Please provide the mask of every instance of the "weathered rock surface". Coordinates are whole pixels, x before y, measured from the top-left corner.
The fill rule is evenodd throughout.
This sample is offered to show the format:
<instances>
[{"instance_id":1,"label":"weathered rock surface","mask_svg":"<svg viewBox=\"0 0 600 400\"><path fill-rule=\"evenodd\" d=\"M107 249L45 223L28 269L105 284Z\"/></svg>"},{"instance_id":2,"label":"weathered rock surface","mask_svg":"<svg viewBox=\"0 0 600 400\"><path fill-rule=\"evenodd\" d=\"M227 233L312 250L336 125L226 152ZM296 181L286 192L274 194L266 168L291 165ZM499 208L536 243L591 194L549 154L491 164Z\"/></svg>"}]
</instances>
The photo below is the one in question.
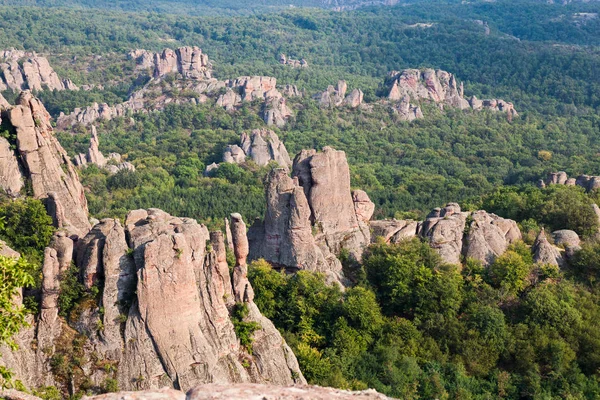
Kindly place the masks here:
<instances>
[{"instance_id":1,"label":"weathered rock surface","mask_svg":"<svg viewBox=\"0 0 600 400\"><path fill-rule=\"evenodd\" d=\"M560 246L575 248L580 248L581 241L578 234L572 230L568 230L564 229L565 230L560 230L552 232L552 238L555 245Z\"/></svg>"},{"instance_id":2,"label":"weathered rock surface","mask_svg":"<svg viewBox=\"0 0 600 400\"><path fill-rule=\"evenodd\" d=\"M417 235L417 231L419 226L419 222L410 220L397 220L379 220L370 222L370 226L372 230L372 241L375 242L379 236L387 243L398 243L404 240L413 238Z\"/></svg>"},{"instance_id":3,"label":"weathered rock surface","mask_svg":"<svg viewBox=\"0 0 600 400\"><path fill-rule=\"evenodd\" d=\"M224 162L241 164L250 159L260 166L264 166L274 160L278 165L288 170L293 165L285 146L280 140L277 134L271 130L263 129L255 129L249 133L243 132L240 139L240 145L231 145L227 146L222 157Z\"/></svg>"},{"instance_id":4,"label":"weathered rock surface","mask_svg":"<svg viewBox=\"0 0 600 400\"><path fill-rule=\"evenodd\" d=\"M55 137L50 122L50 116L40 101L32 96L30 92L24 91L17 100L17 105L5 111L3 115L14 129L16 134L16 150L20 160L23 173L31 182L34 197L41 199L49 199L47 205L49 213L53 218L57 227L64 228L71 234L82 236L86 234L89 230L87 203L82 185L74 168L65 151ZM17 177L10 179L16 181Z\"/></svg>"},{"instance_id":5,"label":"weathered rock surface","mask_svg":"<svg viewBox=\"0 0 600 400\"><path fill-rule=\"evenodd\" d=\"M299 270L305 270L322 272L331 275L332 279L338 279L342 268L341 264L327 248L318 245L312 232L311 215L311 210L303 188L288 176L286 169L274 169L269 174L266 188L267 210L263 224L253 225L249 231L250 251L250 259L263 258L276 266L286 268L292 271Z\"/></svg>"},{"instance_id":6,"label":"weathered rock surface","mask_svg":"<svg viewBox=\"0 0 600 400\"><path fill-rule=\"evenodd\" d=\"M476 259L486 266L490 265L495 259L506 251L509 245L522 238L521 233L515 221L499 217L481 210L473 212L461 212L460 206L455 203L449 203L443 208L434 209L422 223L418 229L419 235L427 239L432 247L438 251L444 262L451 264L460 264L462 257Z\"/></svg>"},{"instance_id":7,"label":"weathered rock surface","mask_svg":"<svg viewBox=\"0 0 600 400\"><path fill-rule=\"evenodd\" d=\"M277 266L291 271L304 270L324 272L331 281L342 281L341 264L335 255L343 249L347 250L355 259L360 259L365 248L370 242L370 233L367 222L372 215L374 206L363 191L356 191L354 198L350 190L350 175L345 153L326 147L319 153L314 150L303 150L295 159L291 179L285 169L277 169L272 171L269 176L266 190L267 206L264 222L253 225L249 233L251 250L250 258L254 259L263 258Z\"/></svg>"},{"instance_id":8,"label":"weathered rock surface","mask_svg":"<svg viewBox=\"0 0 600 400\"><path fill-rule=\"evenodd\" d=\"M136 68L141 70L148 69L153 70L153 77L160 78L170 74L180 74L187 79L210 79L212 76L212 68L208 56L203 53L201 49L195 46L194 47L186 46L175 50L169 49L165 49L159 53L154 53L144 50L137 49L129 53L129 57L136 61Z\"/></svg>"},{"instance_id":9,"label":"weathered rock surface","mask_svg":"<svg viewBox=\"0 0 600 400\"><path fill-rule=\"evenodd\" d=\"M257 164L262 166L266 165L271 161L277 162L280 166L288 169L293 165L285 146L279 139L276 133L271 130L263 129L256 129L249 133L243 132L241 136L241 147L245 154Z\"/></svg>"},{"instance_id":10,"label":"weathered rock surface","mask_svg":"<svg viewBox=\"0 0 600 400\"><path fill-rule=\"evenodd\" d=\"M339 80L336 87L330 85L323 93L317 93L314 97L322 107L334 107L347 106L351 108L357 108L363 101L363 92L359 89L354 89L350 94L346 95L347 89L347 84L344 80Z\"/></svg>"},{"instance_id":11,"label":"weathered rock surface","mask_svg":"<svg viewBox=\"0 0 600 400\"><path fill-rule=\"evenodd\" d=\"M20 253L19 253L8 246L7 243L2 240L0 240L0 255L5 257L20 258Z\"/></svg>"},{"instance_id":12,"label":"weathered rock surface","mask_svg":"<svg viewBox=\"0 0 600 400\"><path fill-rule=\"evenodd\" d=\"M398 102L393 105L392 108L398 116L400 120L408 121L412 121L416 119L423 118L423 114L420 107L417 105L411 104L410 98L407 94Z\"/></svg>"},{"instance_id":13,"label":"weathered rock surface","mask_svg":"<svg viewBox=\"0 0 600 400\"><path fill-rule=\"evenodd\" d=\"M294 68L308 68L308 64L306 60L303 59L299 60L292 59L288 58L285 54L280 54L279 59L280 64L290 66Z\"/></svg>"},{"instance_id":14,"label":"weathered rock surface","mask_svg":"<svg viewBox=\"0 0 600 400\"><path fill-rule=\"evenodd\" d=\"M477 211L470 214L470 224L464 245L463 253L466 258L473 258L480 261L486 266L491 264L496 258L504 253L509 245L523 237L515 221L502 218L484 211Z\"/></svg>"},{"instance_id":15,"label":"weathered rock surface","mask_svg":"<svg viewBox=\"0 0 600 400\"><path fill-rule=\"evenodd\" d=\"M96 400L203 400L328 400L332 399L341 400L359 399L370 400L392 400L374 390L354 391L354 392L338 389L317 386L297 385L285 387L261 384L224 384L212 383L198 386L188 391L187 395L182 392L169 389L164 389L149 391L112 393L91 397L85 397L83 399ZM23 398L23 400L35 400L32 398Z\"/></svg>"},{"instance_id":16,"label":"weathered rock surface","mask_svg":"<svg viewBox=\"0 0 600 400\"><path fill-rule=\"evenodd\" d=\"M562 171L554 172L549 174L545 181L542 179L540 183L543 188L549 185L556 185L579 186L583 188L587 191L592 191L600 188L600 176L580 175L576 178L569 178L566 172Z\"/></svg>"},{"instance_id":17,"label":"weathered rock surface","mask_svg":"<svg viewBox=\"0 0 600 400\"><path fill-rule=\"evenodd\" d=\"M554 246L549 242L543 229L538 235L534 244L532 248L534 262L538 264L547 264L559 266L564 266L564 260L558 248Z\"/></svg>"},{"instance_id":18,"label":"weathered rock surface","mask_svg":"<svg viewBox=\"0 0 600 400\"><path fill-rule=\"evenodd\" d=\"M0 52L0 91L9 90L15 91L28 90L56 90L60 91L65 90L80 90L69 80L62 80L50 65L47 59L32 52L28 52L16 50L8 50Z\"/></svg>"},{"instance_id":19,"label":"weathered rock surface","mask_svg":"<svg viewBox=\"0 0 600 400\"><path fill-rule=\"evenodd\" d=\"M365 222L357 217L355 207L350 188L350 174L345 152L336 150L330 147L324 147L322 152L317 152L313 150L303 151L297 155L294 161L292 176L296 178L304 190L310 206L313 226L317 227L317 241L324 241L332 254L338 254L342 248L347 250L359 261L362 257L362 253L370 241L370 232ZM364 192L361 197L366 201Z\"/></svg>"},{"instance_id":20,"label":"weathered rock surface","mask_svg":"<svg viewBox=\"0 0 600 400\"><path fill-rule=\"evenodd\" d=\"M24 185L23 177L16 157L14 152L11 148L8 140L0 136L0 189L10 197L17 197Z\"/></svg>"},{"instance_id":21,"label":"weathered rock surface","mask_svg":"<svg viewBox=\"0 0 600 400\"><path fill-rule=\"evenodd\" d=\"M407 115L411 117L416 117L416 110L412 112L407 111L416 108L410 102L418 102L422 100L426 100L442 105L448 105L456 108L477 110L484 109L505 112L512 118L518 115L512 104L501 100L478 100L475 96L468 102L464 97L463 83L459 85L454 75L442 70L426 69L422 70L414 69L408 69L401 71L392 71L386 80L386 84L389 88L388 99L393 102L399 102L402 106L395 107L401 115Z\"/></svg>"},{"instance_id":22,"label":"weathered rock surface","mask_svg":"<svg viewBox=\"0 0 600 400\"><path fill-rule=\"evenodd\" d=\"M222 232L209 235L207 228L191 219L173 217L158 209L130 211L123 226L118 220L104 219L78 242L76 264L82 272L82 280L88 289L98 284L101 300L80 313L72 327L87 338L81 369L91 381L98 385L113 374L93 367L97 362L119 364L114 376L124 390L157 389L164 386L185 390L202 383L221 383L248 382L287 385L305 383L295 357L273 324L261 315L253 300L253 292L247 277L248 242L244 223L239 215L232 215L232 237L237 261L232 280L229 274ZM3 348L1 362L13 369L18 377L31 387L55 383L49 366L61 328L57 302L59 286L60 256L54 248L47 248L43 270L42 310L38 323L20 334L21 349L13 351ZM253 335L252 355L240 345L229 314L236 300L248 307L247 321L256 321L261 327ZM35 352L27 340L32 341L36 333L42 341ZM210 239L212 250L205 247Z\"/></svg>"}]
</instances>

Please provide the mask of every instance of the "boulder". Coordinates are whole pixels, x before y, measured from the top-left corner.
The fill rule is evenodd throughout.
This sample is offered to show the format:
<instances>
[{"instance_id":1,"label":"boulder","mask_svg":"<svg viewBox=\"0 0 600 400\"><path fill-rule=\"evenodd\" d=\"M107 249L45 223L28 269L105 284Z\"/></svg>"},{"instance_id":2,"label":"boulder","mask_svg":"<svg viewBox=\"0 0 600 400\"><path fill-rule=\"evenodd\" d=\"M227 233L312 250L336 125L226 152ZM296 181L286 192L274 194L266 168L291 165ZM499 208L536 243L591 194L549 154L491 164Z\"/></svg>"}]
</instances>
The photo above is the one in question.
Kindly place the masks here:
<instances>
[{"instance_id":1,"label":"boulder","mask_svg":"<svg viewBox=\"0 0 600 400\"><path fill-rule=\"evenodd\" d=\"M383 220L371 221L370 225L372 232L371 238L373 243L375 243L378 237L383 238L386 243L398 243L404 240L414 238L417 234L419 224L417 221L407 220L398 220L394 219L392 220Z\"/></svg>"},{"instance_id":2,"label":"boulder","mask_svg":"<svg viewBox=\"0 0 600 400\"><path fill-rule=\"evenodd\" d=\"M249 133L243 132L241 136L241 147L245 154L253 160L257 164L262 166L266 165L271 161L275 161L280 166L287 169L291 168L292 162L285 146L276 133L271 130L263 129L256 129Z\"/></svg>"},{"instance_id":3,"label":"boulder","mask_svg":"<svg viewBox=\"0 0 600 400\"><path fill-rule=\"evenodd\" d=\"M543 229L538 235L534 244L532 247L532 251L534 255L533 258L534 263L541 264L546 264L553 265L561 267L564 266L564 260L559 249L551 244L549 242Z\"/></svg>"},{"instance_id":4,"label":"boulder","mask_svg":"<svg viewBox=\"0 0 600 400\"><path fill-rule=\"evenodd\" d=\"M226 148L223 154L223 162L230 163L240 164L244 163L246 159L246 155L244 151L237 145L230 145L226 147Z\"/></svg>"},{"instance_id":5,"label":"boulder","mask_svg":"<svg viewBox=\"0 0 600 400\"><path fill-rule=\"evenodd\" d=\"M366 192L359 190L353 190L352 193L352 200L353 198L355 212L358 219L368 224L375 210L375 205L370 199Z\"/></svg>"},{"instance_id":6,"label":"boulder","mask_svg":"<svg viewBox=\"0 0 600 400\"><path fill-rule=\"evenodd\" d=\"M580 248L580 244L581 242L578 234L572 230L568 230L564 229L565 230L559 230L552 232L552 237L555 245L559 246L575 248Z\"/></svg>"},{"instance_id":7,"label":"boulder","mask_svg":"<svg viewBox=\"0 0 600 400\"><path fill-rule=\"evenodd\" d=\"M7 243L2 240L0 240L0 256L16 258L20 258L20 253L19 253L8 246Z\"/></svg>"},{"instance_id":8,"label":"boulder","mask_svg":"<svg viewBox=\"0 0 600 400\"><path fill-rule=\"evenodd\" d=\"M57 231L53 236L50 243L50 247L56 251L59 264L59 271L62 275L70 266L73 259L73 255L74 245L73 241L67 236L65 231Z\"/></svg>"},{"instance_id":9,"label":"boulder","mask_svg":"<svg viewBox=\"0 0 600 400\"><path fill-rule=\"evenodd\" d=\"M362 91L359 89L353 89L351 93L347 96L345 97L344 101L344 105L345 105L351 108L356 108L362 104L364 95Z\"/></svg>"},{"instance_id":10,"label":"boulder","mask_svg":"<svg viewBox=\"0 0 600 400\"><path fill-rule=\"evenodd\" d=\"M495 258L503 254L507 249L510 244L522 238L521 233L515 221L502 218L484 211L477 211L470 214L470 224L467 228L468 232L464 246L463 252L465 257L480 260L485 267L494 262Z\"/></svg>"}]
</instances>

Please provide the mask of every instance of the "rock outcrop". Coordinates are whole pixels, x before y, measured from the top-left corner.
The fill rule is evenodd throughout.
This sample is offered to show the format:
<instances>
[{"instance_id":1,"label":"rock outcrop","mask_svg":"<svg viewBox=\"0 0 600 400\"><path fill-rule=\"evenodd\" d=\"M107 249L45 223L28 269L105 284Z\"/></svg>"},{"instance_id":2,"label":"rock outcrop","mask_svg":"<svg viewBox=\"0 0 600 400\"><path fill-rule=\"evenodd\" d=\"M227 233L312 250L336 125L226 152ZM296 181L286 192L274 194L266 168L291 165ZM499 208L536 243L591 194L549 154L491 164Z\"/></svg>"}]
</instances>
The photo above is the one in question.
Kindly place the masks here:
<instances>
[{"instance_id":1,"label":"rock outcrop","mask_svg":"<svg viewBox=\"0 0 600 400\"><path fill-rule=\"evenodd\" d=\"M509 119L518 115L512 104L501 100L479 100L473 96L469 101L464 98L463 84L458 84L454 75L442 70L426 69L422 70L414 69L409 69L401 71L392 71L386 80L386 85L388 89L388 100L401 104L394 107L402 115L414 116L416 111L408 113L407 109L413 109L417 107L410 102L430 101L441 106L446 105L462 109L471 109L475 110L488 109L495 111L507 112Z\"/></svg>"},{"instance_id":2,"label":"rock outcrop","mask_svg":"<svg viewBox=\"0 0 600 400\"><path fill-rule=\"evenodd\" d=\"M550 173L545 180L541 180L539 187L545 187L551 185L556 185L579 186L583 188L589 192L600 188L600 176L584 175L585 174L580 175L576 178L570 178L565 171L562 171Z\"/></svg>"},{"instance_id":3,"label":"rock outcrop","mask_svg":"<svg viewBox=\"0 0 600 400\"><path fill-rule=\"evenodd\" d=\"M249 252L245 226L239 214L232 215L232 238L237 261L232 278L227 265L223 235L219 231L209 235L207 228L191 219L174 217L158 209L130 211L124 225L113 219L104 219L78 242L75 261L86 289L97 287L100 291L100 302L87 305L67 327L58 316L57 300L62 256L53 247L46 250L43 272L42 313L37 324L19 334L20 350L14 351L3 347L1 362L13 369L17 377L30 387L56 383L50 370L50 359L60 348L53 347L61 333L74 330L88 338L81 358L82 372L86 378L98 385L108 377L115 377L123 390L157 389L165 386L185 390L202 383L269 383L275 385L288 385L305 382L295 357L273 324L261 314L253 301L253 290L247 278L246 256ZM244 303L248 310L246 320L255 322L261 327L253 333L252 353L239 344L230 315L234 308ZM97 363L118 365L118 371L104 371L93 368ZM45 335L35 352L28 340L33 340L36 333Z\"/></svg>"},{"instance_id":4,"label":"rock outcrop","mask_svg":"<svg viewBox=\"0 0 600 400\"><path fill-rule=\"evenodd\" d=\"M32 96L30 92L26 91L20 94L16 105L2 112L2 118L7 120L14 132L16 154L20 163L19 176L15 176L16 170L9 149L4 149L4 157L10 159L6 164L11 166L7 173L9 177L7 186L2 186L5 191L15 194L20 182L26 178L31 184L33 196L39 199L46 199L48 211L53 218L56 226L65 229L71 234L84 236L89 230L87 203L84 192L76 171L63 148L54 136L49 115L40 101Z\"/></svg>"},{"instance_id":5,"label":"rock outcrop","mask_svg":"<svg viewBox=\"0 0 600 400\"><path fill-rule=\"evenodd\" d=\"M279 59L280 64L290 66L294 68L308 68L308 64L306 60L305 59L297 60L288 58L285 54L280 54Z\"/></svg>"},{"instance_id":6,"label":"rock outcrop","mask_svg":"<svg viewBox=\"0 0 600 400\"><path fill-rule=\"evenodd\" d=\"M263 258L279 267L294 271L298 269L325 272L331 280L342 281L341 264L336 257L343 249L360 261L364 250L370 241L370 233L367 221L372 216L373 206L365 192L351 193L349 169L344 152L325 147L321 153L311 150L304 150L295 157L292 173L293 179L289 177L284 169L273 170L269 176L266 190L267 206L264 222L253 225L249 233L251 248L250 256L252 259Z\"/></svg>"},{"instance_id":7,"label":"rock outcrop","mask_svg":"<svg viewBox=\"0 0 600 400\"><path fill-rule=\"evenodd\" d=\"M45 90L78 90L77 86L73 84L70 80L62 80L50 65L47 59L32 52L28 52L16 50L7 50L0 52L0 91L10 90L14 91L29 90L34 90L38 91Z\"/></svg>"},{"instance_id":8,"label":"rock outcrop","mask_svg":"<svg viewBox=\"0 0 600 400\"><path fill-rule=\"evenodd\" d=\"M292 162L286 149L284 144L280 140L277 134L271 130L263 129L256 129L248 133L243 131L240 141L240 146L236 145L228 145L222 157L224 162L240 164L251 158L257 165L264 166L270 162L275 161L280 166L289 170L292 166Z\"/></svg>"},{"instance_id":9,"label":"rock outcrop","mask_svg":"<svg viewBox=\"0 0 600 400\"><path fill-rule=\"evenodd\" d=\"M160 78L170 74L178 74L187 79L210 79L212 76L212 68L208 56L203 53L201 49L195 46L194 47L186 46L174 50L165 48L162 52L154 53L144 50L138 49L129 53L129 58L135 60L137 70L153 70L152 75L156 78Z\"/></svg>"},{"instance_id":10,"label":"rock outcrop","mask_svg":"<svg viewBox=\"0 0 600 400\"><path fill-rule=\"evenodd\" d=\"M90 145L86 154L81 153L73 158L73 163L78 167L84 167L90 164L93 164L114 174L122 170L135 171L135 166L127 161L122 161L122 156L117 153L110 153L108 157L105 157L99 149L99 139L96 127L92 124L91 129Z\"/></svg>"},{"instance_id":11,"label":"rock outcrop","mask_svg":"<svg viewBox=\"0 0 600 400\"><path fill-rule=\"evenodd\" d=\"M546 264L553 265L561 267L564 266L564 260L561 254L560 249L554 246L549 242L547 238L544 230L542 229L538 235L535 242L533 246L532 245L533 259L534 263L541 264Z\"/></svg>"},{"instance_id":12,"label":"rock outcrop","mask_svg":"<svg viewBox=\"0 0 600 400\"><path fill-rule=\"evenodd\" d=\"M446 207L432 211L423 222L420 228L420 235L428 240L432 248L436 249L444 262L451 264L460 264L463 245L463 239L468 213L462 213L459 205L455 203L449 203Z\"/></svg>"},{"instance_id":13,"label":"rock outcrop","mask_svg":"<svg viewBox=\"0 0 600 400\"><path fill-rule=\"evenodd\" d=\"M347 89L347 83L341 79L335 87L331 85L322 93L317 93L314 97L322 107L334 107L347 106L351 108L356 108L363 103L363 92L359 89L354 89L350 94L346 95Z\"/></svg>"},{"instance_id":14,"label":"rock outcrop","mask_svg":"<svg viewBox=\"0 0 600 400\"><path fill-rule=\"evenodd\" d=\"M285 387L261 384L223 384L213 383L198 386L185 393L180 391L165 389L149 391L110 393L92 397L84 397L84 399L95 400L146 400L150 399L163 400L270 400L328 400L332 399L341 400L392 400L372 389L361 391L349 391L325 387L302 385L297 385ZM21 400L36 400L25 397Z\"/></svg>"},{"instance_id":15,"label":"rock outcrop","mask_svg":"<svg viewBox=\"0 0 600 400\"><path fill-rule=\"evenodd\" d=\"M8 140L0 136L0 189L10 197L17 197L24 186L24 182L20 166Z\"/></svg>"},{"instance_id":16,"label":"rock outcrop","mask_svg":"<svg viewBox=\"0 0 600 400\"><path fill-rule=\"evenodd\" d=\"M385 243L392 244L398 243L404 240L414 238L417 234L418 229L420 225L418 221L406 220L398 220L395 219L391 220L383 220L371 221L370 225L372 230L372 239L375 243L379 237L384 239Z\"/></svg>"}]
</instances>

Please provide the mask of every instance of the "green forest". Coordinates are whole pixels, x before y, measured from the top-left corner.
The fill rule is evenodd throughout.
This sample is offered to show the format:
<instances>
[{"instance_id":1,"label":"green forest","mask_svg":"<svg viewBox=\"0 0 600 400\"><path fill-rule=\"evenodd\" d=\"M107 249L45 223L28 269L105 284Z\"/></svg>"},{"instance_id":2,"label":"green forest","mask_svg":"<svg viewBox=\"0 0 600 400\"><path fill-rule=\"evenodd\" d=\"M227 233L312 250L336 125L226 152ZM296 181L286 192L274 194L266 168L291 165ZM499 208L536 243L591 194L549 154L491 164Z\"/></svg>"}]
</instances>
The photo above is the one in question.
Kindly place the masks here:
<instances>
[{"instance_id":1,"label":"green forest","mask_svg":"<svg viewBox=\"0 0 600 400\"><path fill-rule=\"evenodd\" d=\"M373 218L422 219L434 208L455 201L468 211L483 210L517 221L524 237L488 267L467 258L460 266L444 264L436 251L418 238L391 245L379 240L368 248L361 262L339 254L352 285L344 291L327 284L324 275L305 271L287 276L261 259L250 264L249 275L260 311L275 324L293 350L309 383L353 390L372 388L391 397L410 399L600 399L600 224L590 205L600 203L600 192L565 185L535 186L551 172L564 171L572 178L581 174L600 175L600 2L574 2L564 5L532 0L464 1L405 0L392 7L367 7L335 13L322 1L70 1L0 1L0 49L20 48L47 56L57 73L79 85L95 85L94 90L35 92L53 117L96 103L120 104L150 79L139 75L127 54L134 49L160 50L184 45L199 46L211 59L215 77L222 80L249 75L276 76L278 85L293 84L306 93L304 97L287 99L293 115L284 127L274 129L292 157L302 150L331 146L347 153L352 187L365 190L376 206ZM222 229L224 218L238 211L247 223L265 217L265 176L277 165L222 164L218 170L205 175L206 166L221 162L225 146L239 143L241 133L265 127L259 102L244 103L237 111L227 111L211 102L195 105L168 104L163 111L139 113L96 123L103 154L118 152L137 169L113 174L93 165L79 170L92 218L124 218L130 209L159 208L171 214L193 218L213 229ZM0 268L7 283L0 290L0 342L12 345L11 338L40 307L35 291L40 289L43 254L56 230L41 201L26 197L15 200L0 197L0 238L23 256L18 262L0 256ZM513 103L520 116L509 119L505 113L440 108L431 102L421 104L425 118L403 122L383 102L385 77L393 70L431 68L451 71L464 86L465 97L500 98ZM533 263L530 247L541 230L575 230L584 242L563 268ZM342 80L363 91L368 108L322 107L311 96ZM61 286L61 316L67 319L71 311L98 294L86 292L74 270ZM70 157L87 151L91 130L83 125L55 133ZM295 69L278 63L279 53L309 62L309 68ZM46 400L65 397L55 388L25 388ZM27 287L23 309L14 309L11 300L19 287ZM18 95L9 91L1 93L12 104ZM10 371L0 368L0 377L10 382ZM87 390L81 387L71 398L80 398ZM102 391L118 390L110 381Z\"/></svg>"}]
</instances>

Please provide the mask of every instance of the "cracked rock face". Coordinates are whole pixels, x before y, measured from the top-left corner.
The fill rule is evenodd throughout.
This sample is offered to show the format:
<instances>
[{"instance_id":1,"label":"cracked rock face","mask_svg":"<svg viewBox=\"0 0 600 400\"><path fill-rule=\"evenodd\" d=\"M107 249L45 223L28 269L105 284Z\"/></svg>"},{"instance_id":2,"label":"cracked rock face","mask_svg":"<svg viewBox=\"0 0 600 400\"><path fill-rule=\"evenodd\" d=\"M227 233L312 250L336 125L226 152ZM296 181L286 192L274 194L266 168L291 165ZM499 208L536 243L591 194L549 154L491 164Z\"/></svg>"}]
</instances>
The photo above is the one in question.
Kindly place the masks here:
<instances>
[{"instance_id":1,"label":"cracked rock face","mask_svg":"<svg viewBox=\"0 0 600 400\"><path fill-rule=\"evenodd\" d=\"M349 169L345 153L326 147L321 153L314 150L304 150L295 157L291 179L284 168L271 171L266 188L267 206L264 222L253 225L249 233L250 239L250 259L264 258L277 266L291 271L304 270L324 272L330 281L343 282L341 262L335 257L345 248L355 259L360 259L364 250L371 240L368 222L375 208L365 192L359 191L351 192Z\"/></svg>"},{"instance_id":2,"label":"cracked rock face","mask_svg":"<svg viewBox=\"0 0 600 400\"><path fill-rule=\"evenodd\" d=\"M16 136L16 146L23 173L31 182L34 197L41 199L49 199L48 210L54 220L56 226L65 229L69 234L73 234L83 237L89 230L87 202L82 185L74 168L65 151L55 137L52 128L49 115L41 102L26 91L21 93L15 106L8 109L3 114L15 130ZM13 165L11 175L15 172ZM15 183L17 178L13 176Z\"/></svg>"},{"instance_id":3,"label":"cracked rock face","mask_svg":"<svg viewBox=\"0 0 600 400\"><path fill-rule=\"evenodd\" d=\"M538 235L532 249L534 255L533 258L534 263L541 264L546 264L558 266L563 267L565 263L563 256L561 254L560 249L554 246L549 242L543 229Z\"/></svg>"},{"instance_id":4,"label":"cracked rock face","mask_svg":"<svg viewBox=\"0 0 600 400\"><path fill-rule=\"evenodd\" d=\"M153 70L153 77L158 78L163 77L171 73L180 74L185 78L190 79L210 79L212 74L211 70L211 66L207 55L203 53L201 49L195 46L185 46L175 50L169 49L165 49L159 53L154 53L144 50L138 49L129 53L129 58L135 60L136 64L136 69L140 70L149 69Z\"/></svg>"},{"instance_id":5,"label":"cracked rock face","mask_svg":"<svg viewBox=\"0 0 600 400\"><path fill-rule=\"evenodd\" d=\"M28 52L16 50L0 51L0 91L9 90L15 91L26 90L33 90L40 91L45 89L61 91L64 90L80 90L69 80L62 80L50 65L47 59L32 52Z\"/></svg>"},{"instance_id":6,"label":"cracked rock face","mask_svg":"<svg viewBox=\"0 0 600 400\"><path fill-rule=\"evenodd\" d=\"M248 382L287 385L305 382L295 357L273 324L261 315L253 300L253 292L247 277L246 257L248 252L245 224L239 214L232 215L231 227L233 243L237 261L232 280L227 266L223 233L217 232L209 235L207 228L191 219L174 217L158 209L130 211L124 225L113 219L104 219L78 242L75 259L86 287L99 286L101 301L82 311L70 327L60 328L64 323L58 317L57 299L59 286L60 254L53 248L47 248L43 271L42 313L37 325L23 331L19 341L21 348L14 352L4 348L1 362L14 369L17 376L30 386L35 387L52 380L49 364L61 329L75 330L87 336L84 364L92 357L118 365L115 377L123 390L158 389L165 386L185 390L202 383L217 382L221 383ZM236 300L248 308L247 320L256 322L261 326L253 335L252 356L239 342L229 315ZM101 384L107 376L88 365L83 365L83 371L92 371L88 377L96 384ZM45 351L32 352L29 341L35 333L41 334ZM38 370L32 372L25 367L34 360Z\"/></svg>"}]
</instances>

